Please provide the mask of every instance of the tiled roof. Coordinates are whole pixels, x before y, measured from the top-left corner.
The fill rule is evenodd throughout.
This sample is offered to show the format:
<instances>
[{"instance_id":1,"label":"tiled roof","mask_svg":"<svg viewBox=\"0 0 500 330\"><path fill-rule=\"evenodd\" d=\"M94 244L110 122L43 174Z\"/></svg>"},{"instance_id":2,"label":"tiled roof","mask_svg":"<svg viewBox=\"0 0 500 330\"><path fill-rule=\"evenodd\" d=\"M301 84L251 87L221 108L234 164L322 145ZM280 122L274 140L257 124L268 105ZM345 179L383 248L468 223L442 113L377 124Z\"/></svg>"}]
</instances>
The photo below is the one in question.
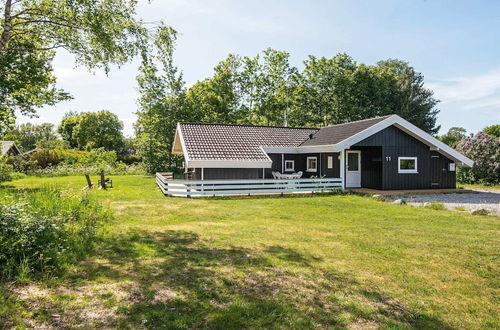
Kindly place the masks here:
<instances>
[{"instance_id":1,"label":"tiled roof","mask_svg":"<svg viewBox=\"0 0 500 330\"><path fill-rule=\"evenodd\" d=\"M307 146L330 145L338 143L380 122L385 119L391 116L389 114L388 116L384 116L357 121L341 124L324 127L317 131L314 135L312 139L308 139L301 144L301 146Z\"/></svg>"},{"instance_id":2,"label":"tiled roof","mask_svg":"<svg viewBox=\"0 0 500 330\"><path fill-rule=\"evenodd\" d=\"M311 135L319 130L312 128L296 128L265 126L235 125L217 124L187 123L180 123L183 138L187 153L190 160L226 160L249 161L269 161L267 154L260 147L265 146L288 147L297 147Z\"/></svg>"}]
</instances>

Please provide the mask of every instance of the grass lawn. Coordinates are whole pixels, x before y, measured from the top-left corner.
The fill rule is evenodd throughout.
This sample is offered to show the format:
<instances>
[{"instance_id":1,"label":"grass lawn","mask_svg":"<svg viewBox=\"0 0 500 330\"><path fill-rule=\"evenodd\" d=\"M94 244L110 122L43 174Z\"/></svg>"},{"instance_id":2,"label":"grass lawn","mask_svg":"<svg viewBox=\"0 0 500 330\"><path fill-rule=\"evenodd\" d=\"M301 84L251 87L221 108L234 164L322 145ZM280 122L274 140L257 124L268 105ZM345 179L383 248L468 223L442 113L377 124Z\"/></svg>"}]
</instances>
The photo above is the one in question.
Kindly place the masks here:
<instances>
[{"instance_id":1,"label":"grass lawn","mask_svg":"<svg viewBox=\"0 0 500 330\"><path fill-rule=\"evenodd\" d=\"M469 189L490 190L500 190L500 185L490 185L474 184L458 184L459 189L460 188Z\"/></svg>"},{"instance_id":2,"label":"grass lawn","mask_svg":"<svg viewBox=\"0 0 500 330\"><path fill-rule=\"evenodd\" d=\"M125 176L113 178L115 189L92 192L113 209L115 216L93 257L83 261L59 278L4 288L0 303L0 324L41 327L199 328L416 328L462 329L500 328L500 300L500 223L498 217L476 216L453 212L387 204L365 197L341 195L259 198L205 199L164 198L151 177ZM2 190L32 188L50 183L77 190L85 185L83 176L82 177L28 178L11 182Z\"/></svg>"}]
</instances>

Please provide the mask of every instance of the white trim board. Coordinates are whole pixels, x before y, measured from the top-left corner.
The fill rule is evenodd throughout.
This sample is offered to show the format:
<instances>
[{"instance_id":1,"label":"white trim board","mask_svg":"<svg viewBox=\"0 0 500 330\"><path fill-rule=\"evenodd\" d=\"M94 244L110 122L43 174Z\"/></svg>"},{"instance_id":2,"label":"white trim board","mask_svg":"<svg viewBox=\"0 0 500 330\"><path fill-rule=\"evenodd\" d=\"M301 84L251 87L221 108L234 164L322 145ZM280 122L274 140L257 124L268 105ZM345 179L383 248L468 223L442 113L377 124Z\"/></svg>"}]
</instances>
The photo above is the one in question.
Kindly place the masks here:
<instances>
[{"instance_id":1,"label":"white trim board","mask_svg":"<svg viewBox=\"0 0 500 330\"><path fill-rule=\"evenodd\" d=\"M336 150L349 148L353 145L392 125L393 125L425 144L432 148L437 148L437 150L463 166L472 167L474 163L472 160L458 152L419 128L397 115L392 115L386 119L352 136L334 145Z\"/></svg>"}]
</instances>

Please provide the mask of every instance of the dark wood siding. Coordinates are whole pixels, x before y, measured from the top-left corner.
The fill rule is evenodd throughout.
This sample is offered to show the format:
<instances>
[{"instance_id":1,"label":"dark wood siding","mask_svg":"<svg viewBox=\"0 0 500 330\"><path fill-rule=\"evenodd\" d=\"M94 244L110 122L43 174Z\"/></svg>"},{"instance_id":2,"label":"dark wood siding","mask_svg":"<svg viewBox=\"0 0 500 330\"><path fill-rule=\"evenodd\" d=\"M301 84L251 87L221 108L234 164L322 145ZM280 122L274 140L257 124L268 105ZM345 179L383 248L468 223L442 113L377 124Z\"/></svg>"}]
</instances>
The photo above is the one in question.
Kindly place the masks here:
<instances>
[{"instance_id":1,"label":"dark wood siding","mask_svg":"<svg viewBox=\"0 0 500 330\"><path fill-rule=\"evenodd\" d=\"M394 126L391 126L375 134L356 144L353 148L370 147L381 147L382 163L382 180L381 187L386 190L397 189L427 189L432 188L431 183L431 152L428 146L402 131ZM398 157L417 157L417 167L418 173L398 173ZM440 188L449 188L455 186L455 173L449 171L447 166L445 170L439 176ZM372 184L376 179L370 176L377 175L377 171L372 171L362 176L367 184ZM452 162L444 156L439 154L443 161L448 163Z\"/></svg>"},{"instance_id":2,"label":"dark wood siding","mask_svg":"<svg viewBox=\"0 0 500 330\"><path fill-rule=\"evenodd\" d=\"M329 178L340 178L340 162L338 158L339 153L312 153L310 154L284 154L283 156L284 160L294 160L294 172L302 171L304 179L312 176L317 176L324 175ZM271 169L266 169L266 178L272 178L272 171L283 173L282 168L282 158L281 154L269 154L269 156L272 160L273 164ZM317 172L307 172L307 157L317 157L318 163ZM328 169L328 156L333 156L333 169Z\"/></svg>"},{"instance_id":3,"label":"dark wood siding","mask_svg":"<svg viewBox=\"0 0 500 330\"><path fill-rule=\"evenodd\" d=\"M351 150L361 150L361 186L366 188L379 189L383 189L382 182L383 174L382 151L382 147L352 147Z\"/></svg>"},{"instance_id":4,"label":"dark wood siding","mask_svg":"<svg viewBox=\"0 0 500 330\"><path fill-rule=\"evenodd\" d=\"M263 170L258 168L204 168L204 180L211 180L234 179L262 179L262 174ZM201 169L197 168L195 171L195 175L193 179L201 180Z\"/></svg>"},{"instance_id":5,"label":"dark wood siding","mask_svg":"<svg viewBox=\"0 0 500 330\"><path fill-rule=\"evenodd\" d=\"M340 176L340 166L339 153L321 153L321 175L325 175L328 178L339 178ZM328 169L328 156L333 157L333 169Z\"/></svg>"},{"instance_id":6,"label":"dark wood siding","mask_svg":"<svg viewBox=\"0 0 500 330\"><path fill-rule=\"evenodd\" d=\"M456 171L449 171L449 164L454 162L449 159L436 151L431 151L431 160L430 164L431 178L431 188L456 188Z\"/></svg>"}]
</instances>

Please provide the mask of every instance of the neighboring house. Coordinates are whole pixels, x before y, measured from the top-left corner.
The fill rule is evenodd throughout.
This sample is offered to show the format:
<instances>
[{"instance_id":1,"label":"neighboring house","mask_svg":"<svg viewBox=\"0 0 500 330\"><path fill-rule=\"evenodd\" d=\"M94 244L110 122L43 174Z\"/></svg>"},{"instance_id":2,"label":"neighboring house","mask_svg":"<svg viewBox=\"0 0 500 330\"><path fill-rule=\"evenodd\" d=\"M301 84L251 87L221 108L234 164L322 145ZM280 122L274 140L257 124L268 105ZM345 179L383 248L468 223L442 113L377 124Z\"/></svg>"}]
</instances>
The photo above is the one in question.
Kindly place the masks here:
<instances>
[{"instance_id":1,"label":"neighboring house","mask_svg":"<svg viewBox=\"0 0 500 330\"><path fill-rule=\"evenodd\" d=\"M14 156L21 155L22 153L18 147L16 146L15 142L11 141L0 141L0 156L6 155L10 156Z\"/></svg>"},{"instance_id":2,"label":"neighboring house","mask_svg":"<svg viewBox=\"0 0 500 330\"><path fill-rule=\"evenodd\" d=\"M320 128L298 128L263 126L191 123L178 123L172 153L184 155L186 170L194 172L193 179L253 179L272 178L272 170L282 173L303 171L305 177L314 176L332 178L342 178L345 188L356 188L360 187L386 190L401 189L455 188L455 174L456 166L472 167L473 161L448 146L397 115L385 116Z\"/></svg>"}]
</instances>

